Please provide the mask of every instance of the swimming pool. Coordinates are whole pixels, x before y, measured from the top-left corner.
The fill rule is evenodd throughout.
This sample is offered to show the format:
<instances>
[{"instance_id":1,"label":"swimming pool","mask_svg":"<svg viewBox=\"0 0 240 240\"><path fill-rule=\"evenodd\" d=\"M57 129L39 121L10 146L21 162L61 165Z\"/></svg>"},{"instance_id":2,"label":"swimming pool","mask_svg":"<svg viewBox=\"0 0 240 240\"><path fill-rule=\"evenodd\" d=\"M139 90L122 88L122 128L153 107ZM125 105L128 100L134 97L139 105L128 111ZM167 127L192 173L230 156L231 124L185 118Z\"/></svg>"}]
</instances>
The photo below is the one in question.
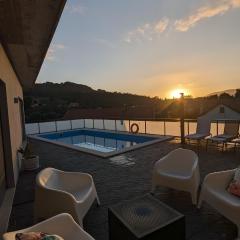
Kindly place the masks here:
<instances>
[{"instance_id":1,"label":"swimming pool","mask_svg":"<svg viewBox=\"0 0 240 240\"><path fill-rule=\"evenodd\" d=\"M165 140L170 137L165 136L138 134L133 134L116 132L99 130L83 129L79 129L77 130L72 130L59 132L40 134L33 137L35 138L52 143L77 150L96 155L102 157L110 157L116 155L155 143Z\"/></svg>"}]
</instances>

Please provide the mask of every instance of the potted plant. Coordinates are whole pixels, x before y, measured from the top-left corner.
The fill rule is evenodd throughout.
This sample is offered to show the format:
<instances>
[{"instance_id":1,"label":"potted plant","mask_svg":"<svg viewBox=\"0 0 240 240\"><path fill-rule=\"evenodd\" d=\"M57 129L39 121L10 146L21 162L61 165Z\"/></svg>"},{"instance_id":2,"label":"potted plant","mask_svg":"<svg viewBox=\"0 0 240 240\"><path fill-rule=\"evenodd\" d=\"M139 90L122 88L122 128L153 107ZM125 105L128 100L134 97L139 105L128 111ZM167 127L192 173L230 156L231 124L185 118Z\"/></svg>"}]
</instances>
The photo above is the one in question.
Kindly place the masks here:
<instances>
[{"instance_id":1,"label":"potted plant","mask_svg":"<svg viewBox=\"0 0 240 240\"><path fill-rule=\"evenodd\" d=\"M33 154L31 147L29 143L27 143L26 148L24 150L22 149L19 150L20 153L22 153L22 157L23 169L26 170L34 170L39 168L39 156Z\"/></svg>"}]
</instances>

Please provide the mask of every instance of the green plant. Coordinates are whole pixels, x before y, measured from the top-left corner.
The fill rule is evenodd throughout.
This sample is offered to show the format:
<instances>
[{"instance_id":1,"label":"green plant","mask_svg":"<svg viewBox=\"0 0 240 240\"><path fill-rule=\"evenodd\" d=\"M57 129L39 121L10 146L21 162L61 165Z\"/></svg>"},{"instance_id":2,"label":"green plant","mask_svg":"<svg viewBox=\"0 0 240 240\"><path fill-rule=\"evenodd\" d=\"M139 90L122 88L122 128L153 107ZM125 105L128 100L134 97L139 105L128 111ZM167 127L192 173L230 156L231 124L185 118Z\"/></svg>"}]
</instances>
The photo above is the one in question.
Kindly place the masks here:
<instances>
[{"instance_id":1,"label":"green plant","mask_svg":"<svg viewBox=\"0 0 240 240\"><path fill-rule=\"evenodd\" d=\"M21 148L20 147L19 152L23 154L23 157L26 159L31 158L35 155L34 154L30 145L28 141L25 148Z\"/></svg>"}]
</instances>

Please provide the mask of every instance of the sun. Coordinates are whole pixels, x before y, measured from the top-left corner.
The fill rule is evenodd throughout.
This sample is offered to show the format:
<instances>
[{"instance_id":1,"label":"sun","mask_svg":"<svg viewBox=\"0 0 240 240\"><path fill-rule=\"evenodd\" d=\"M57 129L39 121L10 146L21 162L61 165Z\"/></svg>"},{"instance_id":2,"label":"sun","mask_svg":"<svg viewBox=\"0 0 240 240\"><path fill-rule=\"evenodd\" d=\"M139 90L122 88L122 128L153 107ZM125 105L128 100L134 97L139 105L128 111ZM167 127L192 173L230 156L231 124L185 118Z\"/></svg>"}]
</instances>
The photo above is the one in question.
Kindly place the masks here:
<instances>
[{"instance_id":1,"label":"sun","mask_svg":"<svg viewBox=\"0 0 240 240\"><path fill-rule=\"evenodd\" d=\"M184 95L189 95L189 94L188 90L184 89L175 89L170 92L170 97L175 99L179 99L181 97L181 93L184 93Z\"/></svg>"}]
</instances>

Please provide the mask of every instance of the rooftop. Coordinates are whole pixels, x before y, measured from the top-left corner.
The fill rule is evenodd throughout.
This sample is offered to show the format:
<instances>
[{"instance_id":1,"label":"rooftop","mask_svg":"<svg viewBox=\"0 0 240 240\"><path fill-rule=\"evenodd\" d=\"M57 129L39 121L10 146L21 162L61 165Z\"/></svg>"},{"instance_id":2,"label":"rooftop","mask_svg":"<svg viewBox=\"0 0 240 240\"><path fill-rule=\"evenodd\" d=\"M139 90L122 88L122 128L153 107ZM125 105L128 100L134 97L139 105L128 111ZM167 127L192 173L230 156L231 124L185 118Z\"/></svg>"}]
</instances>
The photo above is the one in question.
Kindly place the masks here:
<instances>
[{"instance_id":1,"label":"rooftop","mask_svg":"<svg viewBox=\"0 0 240 240\"><path fill-rule=\"evenodd\" d=\"M101 203L100 207L93 205L84 220L84 229L97 240L104 240L108 239L108 218L107 213L108 207L117 203L140 196L150 192L152 170L155 162L170 151L180 147L180 143L176 140L168 142L157 144L108 159L104 159L54 145L35 140L31 140L31 144L35 154L40 156L41 169L47 167L52 167L68 171L80 171L89 173L93 176ZM180 212L186 216L186 229L187 239L191 240L206 239L217 240L222 239L226 240L234 239L237 233L236 226L206 204L199 210L192 205L190 195L186 193L159 187L154 196ZM35 177L38 171L21 173L17 187L8 231L24 228L33 224L33 211L34 193ZM214 148L210 148L207 153L204 147L198 149L194 146L189 146L184 146L191 149L198 153L202 181L205 175L211 172L235 168L239 165L239 161L240 153L231 151L221 152Z\"/></svg>"}]
</instances>

